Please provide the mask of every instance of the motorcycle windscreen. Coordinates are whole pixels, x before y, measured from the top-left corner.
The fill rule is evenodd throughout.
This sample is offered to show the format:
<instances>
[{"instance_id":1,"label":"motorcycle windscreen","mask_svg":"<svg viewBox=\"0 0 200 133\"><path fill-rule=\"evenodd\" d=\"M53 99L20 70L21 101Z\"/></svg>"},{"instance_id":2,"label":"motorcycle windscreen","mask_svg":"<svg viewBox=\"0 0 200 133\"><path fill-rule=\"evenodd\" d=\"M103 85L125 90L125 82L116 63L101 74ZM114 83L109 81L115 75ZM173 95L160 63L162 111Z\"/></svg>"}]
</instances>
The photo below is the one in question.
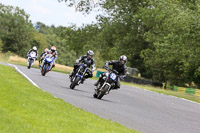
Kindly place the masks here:
<instances>
[{"instance_id":1,"label":"motorcycle windscreen","mask_svg":"<svg viewBox=\"0 0 200 133\"><path fill-rule=\"evenodd\" d=\"M50 58L46 58L46 61L49 63L53 62L52 61L52 59Z\"/></svg>"},{"instance_id":2,"label":"motorcycle windscreen","mask_svg":"<svg viewBox=\"0 0 200 133\"><path fill-rule=\"evenodd\" d=\"M32 57L36 57L36 53L35 52L31 52L30 55Z\"/></svg>"}]
</instances>

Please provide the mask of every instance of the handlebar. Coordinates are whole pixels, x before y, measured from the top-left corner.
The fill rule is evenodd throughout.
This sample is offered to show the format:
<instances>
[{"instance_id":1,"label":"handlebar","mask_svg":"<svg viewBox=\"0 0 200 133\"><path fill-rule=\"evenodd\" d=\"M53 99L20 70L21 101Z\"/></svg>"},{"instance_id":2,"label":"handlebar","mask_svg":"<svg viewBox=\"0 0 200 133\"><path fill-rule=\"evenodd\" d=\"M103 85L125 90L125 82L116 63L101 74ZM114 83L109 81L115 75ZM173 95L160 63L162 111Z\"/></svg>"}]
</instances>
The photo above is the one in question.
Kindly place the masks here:
<instances>
[{"instance_id":1,"label":"handlebar","mask_svg":"<svg viewBox=\"0 0 200 133\"><path fill-rule=\"evenodd\" d=\"M86 67L89 71L93 72L92 71L87 65L88 64L81 63L80 66L83 66L86 70Z\"/></svg>"},{"instance_id":2,"label":"handlebar","mask_svg":"<svg viewBox=\"0 0 200 133\"><path fill-rule=\"evenodd\" d=\"M119 74L118 71L114 70L116 69L111 69L107 67L103 67L110 72L113 72L118 75Z\"/></svg>"}]
</instances>

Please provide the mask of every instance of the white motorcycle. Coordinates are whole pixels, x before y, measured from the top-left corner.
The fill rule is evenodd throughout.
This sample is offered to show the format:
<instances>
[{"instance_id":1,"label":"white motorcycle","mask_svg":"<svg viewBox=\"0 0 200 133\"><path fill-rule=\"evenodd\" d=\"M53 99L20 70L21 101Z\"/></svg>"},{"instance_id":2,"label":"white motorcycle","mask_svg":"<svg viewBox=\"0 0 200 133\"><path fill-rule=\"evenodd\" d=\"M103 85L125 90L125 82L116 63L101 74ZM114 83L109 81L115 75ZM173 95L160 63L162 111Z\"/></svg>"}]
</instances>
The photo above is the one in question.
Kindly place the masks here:
<instances>
[{"instance_id":1,"label":"white motorcycle","mask_svg":"<svg viewBox=\"0 0 200 133\"><path fill-rule=\"evenodd\" d=\"M37 57L35 52L31 52L28 56L27 61L27 66L28 64L27 68L30 69L33 64L34 64Z\"/></svg>"}]
</instances>

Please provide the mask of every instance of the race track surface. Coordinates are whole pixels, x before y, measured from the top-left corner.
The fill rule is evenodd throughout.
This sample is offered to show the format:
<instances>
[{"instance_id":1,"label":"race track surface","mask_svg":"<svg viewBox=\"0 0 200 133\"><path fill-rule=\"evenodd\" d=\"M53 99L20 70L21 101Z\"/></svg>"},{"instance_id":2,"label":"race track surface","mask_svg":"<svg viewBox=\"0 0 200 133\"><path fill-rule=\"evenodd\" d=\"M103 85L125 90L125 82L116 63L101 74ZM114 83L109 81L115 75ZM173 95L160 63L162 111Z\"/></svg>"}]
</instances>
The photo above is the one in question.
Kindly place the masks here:
<instances>
[{"instance_id":1,"label":"race track surface","mask_svg":"<svg viewBox=\"0 0 200 133\"><path fill-rule=\"evenodd\" d=\"M97 81L90 79L86 80L84 84L81 84L74 89L76 90L71 90L69 87L70 83L69 76L66 74L55 72L50 72L45 75L47 76L42 76L39 69L31 68L30 70L23 66L17 66L18 68L36 83L39 87L45 91L50 93L56 97L60 98L69 103L75 106L84 110L95 114L99 116L107 119L111 119L124 125L130 128L135 129L143 133L200 133L200 104L198 103L188 101L178 98L170 96L160 94L134 87L131 87L122 85L120 89L111 91L110 94L105 96L100 100L93 98L94 88L93 84Z\"/></svg>"}]
</instances>

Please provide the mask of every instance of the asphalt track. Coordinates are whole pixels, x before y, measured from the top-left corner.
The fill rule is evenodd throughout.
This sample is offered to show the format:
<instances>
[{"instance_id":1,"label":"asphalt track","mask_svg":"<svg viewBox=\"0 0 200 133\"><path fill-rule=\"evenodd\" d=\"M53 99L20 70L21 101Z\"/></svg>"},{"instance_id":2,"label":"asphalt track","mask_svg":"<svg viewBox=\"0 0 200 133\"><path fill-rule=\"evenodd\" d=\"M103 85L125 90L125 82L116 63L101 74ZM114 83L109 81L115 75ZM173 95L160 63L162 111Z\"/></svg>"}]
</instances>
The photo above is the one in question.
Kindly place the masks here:
<instances>
[{"instance_id":1,"label":"asphalt track","mask_svg":"<svg viewBox=\"0 0 200 133\"><path fill-rule=\"evenodd\" d=\"M56 72L50 72L45 75L47 76L42 76L39 69L31 68L30 70L23 66L16 66L24 73L42 89L45 91L50 93L56 97L60 98L69 103L75 106L84 110L95 114L103 118L110 119L117 122L122 124L130 128L135 129L143 133L200 133L200 104L198 103L192 102L171 96L163 95L149 91L144 90L139 88L126 86L122 85L121 88L122 89L111 91L110 94L105 96L100 100L93 98L94 86L95 80L87 79L84 84L81 84L73 90L69 89L70 81L67 74L60 73Z\"/></svg>"}]
</instances>

